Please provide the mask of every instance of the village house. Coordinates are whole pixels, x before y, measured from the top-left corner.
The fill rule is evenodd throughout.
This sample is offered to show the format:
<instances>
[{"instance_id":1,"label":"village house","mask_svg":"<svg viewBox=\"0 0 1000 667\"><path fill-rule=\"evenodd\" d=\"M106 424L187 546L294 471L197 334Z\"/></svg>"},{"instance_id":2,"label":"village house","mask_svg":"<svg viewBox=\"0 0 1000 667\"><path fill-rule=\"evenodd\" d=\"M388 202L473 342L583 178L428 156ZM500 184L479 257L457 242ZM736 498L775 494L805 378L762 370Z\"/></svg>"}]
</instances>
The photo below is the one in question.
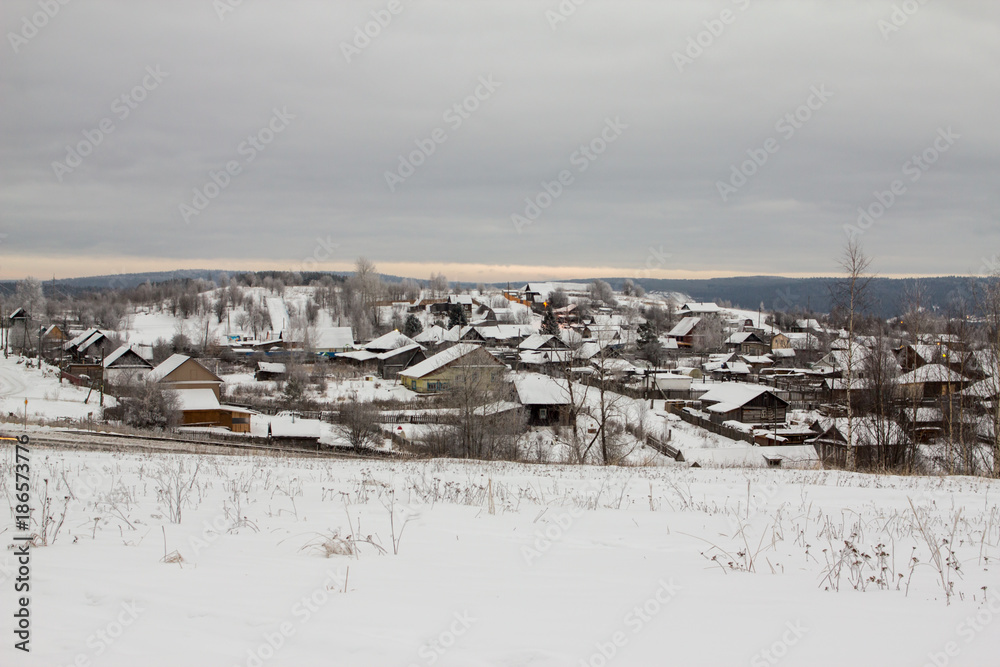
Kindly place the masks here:
<instances>
[{"instance_id":1,"label":"village house","mask_svg":"<svg viewBox=\"0 0 1000 667\"><path fill-rule=\"evenodd\" d=\"M695 345L697 334L697 328L701 321L701 317L689 316L681 319L675 325L666 335L667 337L675 340L678 348L690 348Z\"/></svg>"},{"instance_id":2,"label":"village house","mask_svg":"<svg viewBox=\"0 0 1000 667\"><path fill-rule=\"evenodd\" d=\"M245 433L250 431L251 411L240 407L221 404L221 389L223 382L216 374L206 368L198 361L182 354L174 354L149 372L146 381L155 382L176 392L182 415L182 425L187 426L222 427L234 432Z\"/></svg>"},{"instance_id":3,"label":"village house","mask_svg":"<svg viewBox=\"0 0 1000 667\"><path fill-rule=\"evenodd\" d=\"M713 388L700 397L703 409L710 414L712 422L721 424L726 421L736 421L746 424L782 424L786 422L787 416L788 402L778 396L766 386L735 383L726 384Z\"/></svg>"},{"instance_id":4,"label":"village house","mask_svg":"<svg viewBox=\"0 0 1000 667\"><path fill-rule=\"evenodd\" d=\"M103 371L105 382L118 385L129 384L139 381L144 380L153 368L152 364L137 353L131 346L123 345L104 358Z\"/></svg>"},{"instance_id":5,"label":"village house","mask_svg":"<svg viewBox=\"0 0 1000 667\"><path fill-rule=\"evenodd\" d=\"M405 387L417 393L433 393L447 390L456 382L463 381L465 375L470 373L479 375L493 381L498 381L507 371L507 367L490 354L483 346L469 343L459 343L399 373L398 376Z\"/></svg>"},{"instance_id":6,"label":"village house","mask_svg":"<svg viewBox=\"0 0 1000 667\"><path fill-rule=\"evenodd\" d=\"M528 424L535 426L547 426L563 422L568 418L571 405L568 386L566 380L557 380L547 376L534 373L530 374L520 374L515 377L514 384L518 402L526 408Z\"/></svg>"},{"instance_id":7,"label":"village house","mask_svg":"<svg viewBox=\"0 0 1000 667\"><path fill-rule=\"evenodd\" d=\"M726 350L743 355L761 356L770 351L770 345L761 338L756 332L748 331L742 331L731 334L725 342Z\"/></svg>"}]
</instances>

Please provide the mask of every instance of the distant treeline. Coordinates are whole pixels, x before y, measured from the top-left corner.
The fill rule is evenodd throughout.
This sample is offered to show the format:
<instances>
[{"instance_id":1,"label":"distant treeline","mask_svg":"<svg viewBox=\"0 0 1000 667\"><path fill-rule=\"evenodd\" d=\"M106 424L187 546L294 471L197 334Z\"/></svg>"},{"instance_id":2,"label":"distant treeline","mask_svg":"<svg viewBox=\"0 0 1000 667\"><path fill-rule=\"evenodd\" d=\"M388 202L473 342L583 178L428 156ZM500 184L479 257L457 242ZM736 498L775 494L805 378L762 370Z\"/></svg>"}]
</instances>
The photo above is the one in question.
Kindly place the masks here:
<instances>
[{"instance_id":1,"label":"distant treeline","mask_svg":"<svg viewBox=\"0 0 1000 667\"><path fill-rule=\"evenodd\" d=\"M832 308L832 293L838 278L789 278L770 276L698 279L632 279L649 292L676 292L690 296L693 300L725 303L733 307L754 310L762 307L765 311L828 313ZM296 274L274 271L256 271L177 270L179 271L124 274L47 281L42 283L47 297L64 296L115 289L129 290L148 282L152 284L201 280L221 285L227 284L230 278L255 276L256 280L240 282L259 282L267 278L283 280L287 284L309 284L325 276L330 276L337 282L343 281L351 272L305 272ZM963 302L969 310L975 310L975 290L981 279L971 277L949 276L914 279L874 278L871 283L869 313L876 316L888 318L897 316L904 312L909 298L919 282L922 307L945 315L960 311ZM13 295L16 281L0 281L0 294ZM606 279L617 292L622 289L625 278ZM390 283L401 282L404 278L382 275L383 280ZM589 283L594 279L577 279L565 282ZM521 282L511 282L511 286L522 286ZM494 283L494 286L503 287L508 283Z\"/></svg>"}]
</instances>

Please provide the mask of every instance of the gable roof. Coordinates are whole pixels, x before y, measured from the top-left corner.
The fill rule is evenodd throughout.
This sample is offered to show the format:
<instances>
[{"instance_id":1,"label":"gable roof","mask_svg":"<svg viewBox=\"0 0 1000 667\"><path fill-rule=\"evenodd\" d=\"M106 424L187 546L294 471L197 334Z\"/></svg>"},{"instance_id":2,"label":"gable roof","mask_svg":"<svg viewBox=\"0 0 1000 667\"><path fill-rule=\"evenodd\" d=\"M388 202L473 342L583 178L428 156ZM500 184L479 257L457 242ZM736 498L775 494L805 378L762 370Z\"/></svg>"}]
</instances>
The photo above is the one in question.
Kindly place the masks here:
<instances>
[{"instance_id":1,"label":"gable roof","mask_svg":"<svg viewBox=\"0 0 1000 667\"><path fill-rule=\"evenodd\" d=\"M376 358L380 360L385 360L401 354L410 353L417 350L422 350L425 348L418 343L411 343L413 344L406 345L384 352L377 354Z\"/></svg>"},{"instance_id":2,"label":"gable roof","mask_svg":"<svg viewBox=\"0 0 1000 667\"><path fill-rule=\"evenodd\" d=\"M748 341L761 343L765 342L754 332L750 331L741 331L732 334L726 341L726 344L741 344Z\"/></svg>"},{"instance_id":3,"label":"gable roof","mask_svg":"<svg viewBox=\"0 0 1000 667\"><path fill-rule=\"evenodd\" d=\"M698 317L688 317L680 320L675 325L666 335L670 337L681 337L689 335L700 322L702 318Z\"/></svg>"},{"instance_id":4,"label":"gable roof","mask_svg":"<svg viewBox=\"0 0 1000 667\"><path fill-rule=\"evenodd\" d=\"M480 350L487 354L481 345L469 343L459 343L399 373L399 375L414 378L420 378L437 371L471 353ZM490 356L498 366L502 364Z\"/></svg>"},{"instance_id":5,"label":"gable roof","mask_svg":"<svg viewBox=\"0 0 1000 667\"><path fill-rule=\"evenodd\" d=\"M531 373L533 374L519 374L513 379L519 402L523 405L566 405L570 404L568 387L565 381L560 381L545 375Z\"/></svg>"},{"instance_id":6,"label":"gable roof","mask_svg":"<svg viewBox=\"0 0 1000 667\"><path fill-rule=\"evenodd\" d=\"M104 368L109 368L116 364L120 367L136 367L149 369L153 368L151 364L137 353L128 345L122 345L106 357L103 364ZM117 363L120 359L122 363Z\"/></svg>"},{"instance_id":7,"label":"gable roof","mask_svg":"<svg viewBox=\"0 0 1000 667\"><path fill-rule=\"evenodd\" d=\"M205 410L215 410L220 408L220 403L213 390L204 388L198 388L194 389L181 389L175 390L178 400L179 407L182 411Z\"/></svg>"},{"instance_id":8,"label":"gable roof","mask_svg":"<svg viewBox=\"0 0 1000 667\"><path fill-rule=\"evenodd\" d=\"M315 339L312 344L315 349L323 350L352 348L354 344L353 331L351 327L325 327L318 331Z\"/></svg>"},{"instance_id":9,"label":"gable roof","mask_svg":"<svg viewBox=\"0 0 1000 667\"><path fill-rule=\"evenodd\" d=\"M414 343L414 340L406 336L397 330L394 330L374 339L363 346L364 349L372 351L386 351L405 346Z\"/></svg>"},{"instance_id":10,"label":"gable roof","mask_svg":"<svg viewBox=\"0 0 1000 667\"><path fill-rule=\"evenodd\" d=\"M928 364L900 376L896 379L898 384L919 384L929 382L954 382L959 383L967 381L967 378L949 368L939 364Z\"/></svg>"},{"instance_id":11,"label":"gable roof","mask_svg":"<svg viewBox=\"0 0 1000 667\"><path fill-rule=\"evenodd\" d=\"M703 402L709 402L727 406L725 412L741 407L761 395L770 392L777 400L788 403L771 392L770 388L765 386L734 383L724 383L723 385L715 387L699 398Z\"/></svg>"},{"instance_id":12,"label":"gable roof","mask_svg":"<svg viewBox=\"0 0 1000 667\"><path fill-rule=\"evenodd\" d=\"M171 374L187 362L191 361L199 366L219 383L223 382L221 378L198 362L198 361L180 353L175 353L170 357L153 369L149 374L147 380L154 382L159 382Z\"/></svg>"},{"instance_id":13,"label":"gable roof","mask_svg":"<svg viewBox=\"0 0 1000 667\"><path fill-rule=\"evenodd\" d=\"M537 333L529 336L518 345L518 348L522 350L539 350L543 348L550 349L561 349L565 347L562 342L553 335Z\"/></svg>"}]
</instances>

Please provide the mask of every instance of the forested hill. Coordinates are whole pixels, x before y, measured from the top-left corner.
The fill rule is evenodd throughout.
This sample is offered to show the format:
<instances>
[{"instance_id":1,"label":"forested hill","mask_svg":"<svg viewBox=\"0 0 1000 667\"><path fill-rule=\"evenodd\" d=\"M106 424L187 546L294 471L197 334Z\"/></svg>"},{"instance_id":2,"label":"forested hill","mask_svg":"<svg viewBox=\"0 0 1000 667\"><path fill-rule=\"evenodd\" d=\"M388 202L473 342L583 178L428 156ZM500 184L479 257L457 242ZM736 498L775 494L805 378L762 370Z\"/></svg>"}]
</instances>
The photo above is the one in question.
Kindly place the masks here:
<instances>
[{"instance_id":1,"label":"forested hill","mask_svg":"<svg viewBox=\"0 0 1000 667\"><path fill-rule=\"evenodd\" d=\"M833 303L832 296L837 278L789 278L769 276L706 279L702 280L640 279L635 281L649 291L673 291L683 293L698 301L729 301L735 307L756 310L762 303L765 310L830 312ZM871 313L886 317L896 316L904 311L908 296L919 282L923 308L936 308L946 313L963 299L972 309L975 301L973 291L976 278L957 276L912 279L874 278L870 284ZM621 289L624 279L607 280L616 290Z\"/></svg>"}]
</instances>

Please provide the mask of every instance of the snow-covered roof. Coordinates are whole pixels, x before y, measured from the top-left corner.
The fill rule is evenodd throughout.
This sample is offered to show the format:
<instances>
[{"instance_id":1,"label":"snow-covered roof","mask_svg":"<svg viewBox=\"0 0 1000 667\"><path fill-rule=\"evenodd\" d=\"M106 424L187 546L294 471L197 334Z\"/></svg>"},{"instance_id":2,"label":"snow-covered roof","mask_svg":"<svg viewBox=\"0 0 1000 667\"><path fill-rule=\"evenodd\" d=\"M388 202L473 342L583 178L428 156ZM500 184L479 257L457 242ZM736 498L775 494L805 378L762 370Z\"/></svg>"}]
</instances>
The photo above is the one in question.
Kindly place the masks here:
<instances>
[{"instance_id":1,"label":"snow-covered roof","mask_svg":"<svg viewBox=\"0 0 1000 667\"><path fill-rule=\"evenodd\" d=\"M78 345L77 349L82 352L101 340L106 337L102 332L97 331L88 338L85 341Z\"/></svg>"},{"instance_id":2,"label":"snow-covered roof","mask_svg":"<svg viewBox=\"0 0 1000 667\"><path fill-rule=\"evenodd\" d=\"M420 343L439 343L444 341L447 333L447 330L437 325L432 325L422 331L413 338L414 341Z\"/></svg>"},{"instance_id":3,"label":"snow-covered roof","mask_svg":"<svg viewBox=\"0 0 1000 667\"><path fill-rule=\"evenodd\" d=\"M352 327L325 327L317 330L315 338L312 342L313 348L320 350L326 350L347 349L353 347L354 341Z\"/></svg>"},{"instance_id":4,"label":"snow-covered roof","mask_svg":"<svg viewBox=\"0 0 1000 667\"><path fill-rule=\"evenodd\" d=\"M769 364L773 364L773 360L770 356L766 355L742 355L740 358L745 362L749 364L759 364L764 365Z\"/></svg>"},{"instance_id":5,"label":"snow-covered roof","mask_svg":"<svg viewBox=\"0 0 1000 667\"><path fill-rule=\"evenodd\" d=\"M97 328L91 328L77 335L65 343L64 347L68 349L75 347L89 338L95 333L99 331Z\"/></svg>"},{"instance_id":6,"label":"snow-covered roof","mask_svg":"<svg viewBox=\"0 0 1000 667\"><path fill-rule=\"evenodd\" d=\"M537 333L529 336L518 345L519 349L524 350L538 350L556 338L553 335Z\"/></svg>"},{"instance_id":7,"label":"snow-covered roof","mask_svg":"<svg viewBox=\"0 0 1000 667\"><path fill-rule=\"evenodd\" d=\"M947 358L949 351L947 345L919 344L907 345L919 358L928 363Z\"/></svg>"},{"instance_id":8,"label":"snow-covered roof","mask_svg":"<svg viewBox=\"0 0 1000 667\"><path fill-rule=\"evenodd\" d=\"M569 392L566 381L562 381L540 374L530 373L532 374L518 374L513 379L518 398L522 405L565 405L570 403Z\"/></svg>"},{"instance_id":9,"label":"snow-covered roof","mask_svg":"<svg viewBox=\"0 0 1000 667\"><path fill-rule=\"evenodd\" d=\"M700 313L717 313L721 311L721 309L717 304L710 302L690 302L683 305L680 310L685 312Z\"/></svg>"},{"instance_id":10,"label":"snow-covered roof","mask_svg":"<svg viewBox=\"0 0 1000 667\"><path fill-rule=\"evenodd\" d=\"M408 345L414 343L414 340L406 336L397 330L393 330L367 343L363 346L365 350L382 351L387 351Z\"/></svg>"},{"instance_id":11,"label":"snow-covered roof","mask_svg":"<svg viewBox=\"0 0 1000 667\"><path fill-rule=\"evenodd\" d=\"M106 357L103 364L104 368L110 368L116 362L131 351L135 358L129 366L145 368L152 368L151 364L144 359L128 345L122 345Z\"/></svg>"},{"instance_id":12,"label":"snow-covered roof","mask_svg":"<svg viewBox=\"0 0 1000 667\"><path fill-rule=\"evenodd\" d=\"M153 369L149 374L148 379L153 382L158 382L181 366L185 362L191 358L179 353L175 353Z\"/></svg>"},{"instance_id":13,"label":"snow-covered roof","mask_svg":"<svg viewBox=\"0 0 1000 667\"><path fill-rule=\"evenodd\" d=\"M714 403L731 405L728 411L742 406L761 395L770 391L767 386L736 383L725 383L713 388L699 398L704 403Z\"/></svg>"},{"instance_id":14,"label":"snow-covered roof","mask_svg":"<svg viewBox=\"0 0 1000 667\"><path fill-rule=\"evenodd\" d=\"M220 408L220 403L213 389L201 388L195 389L182 389L176 390L180 409L184 411L199 410L211 410Z\"/></svg>"},{"instance_id":15,"label":"snow-covered roof","mask_svg":"<svg viewBox=\"0 0 1000 667\"><path fill-rule=\"evenodd\" d=\"M534 329L528 325L508 324L497 324L499 325L480 326L476 327L477 331L485 338L493 340L509 340L530 335Z\"/></svg>"},{"instance_id":16,"label":"snow-covered roof","mask_svg":"<svg viewBox=\"0 0 1000 667\"><path fill-rule=\"evenodd\" d=\"M730 335L725 342L727 344L742 344L753 336L760 340L755 332L747 331L739 331Z\"/></svg>"},{"instance_id":17,"label":"snow-covered roof","mask_svg":"<svg viewBox=\"0 0 1000 667\"><path fill-rule=\"evenodd\" d=\"M416 350L421 350L426 349L418 343L414 342L414 343L396 348L376 355L379 360L384 360L399 354L402 354Z\"/></svg>"},{"instance_id":18,"label":"snow-covered roof","mask_svg":"<svg viewBox=\"0 0 1000 667\"><path fill-rule=\"evenodd\" d=\"M667 333L667 336L674 337L681 337L689 335L702 319L698 317L686 317L677 322L673 328Z\"/></svg>"},{"instance_id":19,"label":"snow-covered roof","mask_svg":"<svg viewBox=\"0 0 1000 667\"><path fill-rule=\"evenodd\" d=\"M337 359L350 359L356 361L366 361L375 359L379 356L378 353L367 350L357 350L355 351L350 351L337 354Z\"/></svg>"},{"instance_id":20,"label":"snow-covered roof","mask_svg":"<svg viewBox=\"0 0 1000 667\"><path fill-rule=\"evenodd\" d=\"M796 356L795 349L793 348L779 348L772 350L770 354L774 357L781 358L791 358Z\"/></svg>"},{"instance_id":21,"label":"snow-covered roof","mask_svg":"<svg viewBox=\"0 0 1000 667\"><path fill-rule=\"evenodd\" d=\"M972 385L961 392L964 395L984 399L995 398L1000 392L1000 378L994 377L989 377Z\"/></svg>"},{"instance_id":22,"label":"snow-covered roof","mask_svg":"<svg viewBox=\"0 0 1000 667\"><path fill-rule=\"evenodd\" d=\"M305 419L297 417L285 416L274 416L269 419L269 428L272 436L277 437L318 438L321 436L321 421L314 419Z\"/></svg>"},{"instance_id":23,"label":"snow-covered roof","mask_svg":"<svg viewBox=\"0 0 1000 667\"><path fill-rule=\"evenodd\" d=\"M457 360L477 350L483 349L481 345L469 343L459 343L401 372L400 375L415 378L420 378L432 373Z\"/></svg>"},{"instance_id":24,"label":"snow-covered roof","mask_svg":"<svg viewBox=\"0 0 1000 667\"><path fill-rule=\"evenodd\" d=\"M286 373L286 365L283 363L261 361L257 363L258 370L265 373L282 374Z\"/></svg>"},{"instance_id":25,"label":"snow-covered roof","mask_svg":"<svg viewBox=\"0 0 1000 667\"><path fill-rule=\"evenodd\" d=\"M897 380L898 384L919 384L927 382L963 382L967 380L965 377L949 368L939 364L928 364L900 376Z\"/></svg>"}]
</instances>

